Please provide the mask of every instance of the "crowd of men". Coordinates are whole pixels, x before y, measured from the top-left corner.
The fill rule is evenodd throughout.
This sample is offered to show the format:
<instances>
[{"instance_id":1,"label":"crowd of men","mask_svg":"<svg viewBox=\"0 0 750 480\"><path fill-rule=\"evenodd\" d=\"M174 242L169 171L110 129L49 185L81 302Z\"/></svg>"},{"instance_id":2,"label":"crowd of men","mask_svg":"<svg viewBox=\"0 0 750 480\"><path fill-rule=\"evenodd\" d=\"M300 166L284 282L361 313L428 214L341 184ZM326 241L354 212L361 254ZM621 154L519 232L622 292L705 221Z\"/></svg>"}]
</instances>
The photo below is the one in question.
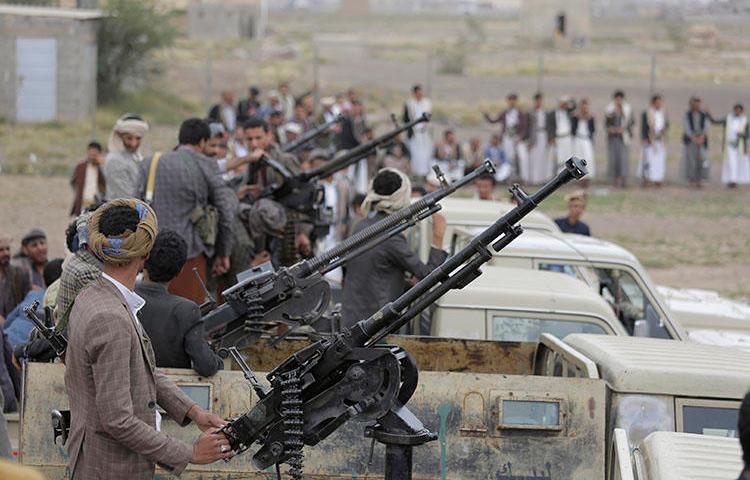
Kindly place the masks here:
<instances>
[{"instance_id":1,"label":"crowd of men","mask_svg":"<svg viewBox=\"0 0 750 480\"><path fill-rule=\"evenodd\" d=\"M498 170L496 177L501 181L511 177L528 184L542 184L570 155L577 155L587 160L590 171L587 179L608 181L621 188L626 187L628 179L634 177L640 180L642 187L661 186L666 178L668 153L666 140L671 125L660 94L653 95L648 105L639 116L627 101L624 91L616 90L603 113L603 120L600 124L606 140L607 164L606 175L602 175L597 166L595 143L597 123L587 98L559 97L556 108L545 110L543 94L534 94L532 110L524 111L519 105L518 96L513 93L506 96L507 108L495 116L483 113L487 123L499 124L500 132L491 138L490 145L483 150L484 155L506 166ZM715 118L703 106L700 98L691 96L688 109L682 118L682 169L685 180L692 186L699 187L708 179L710 168L708 152L708 139L711 125L718 124L724 126L723 157L721 181L730 188L750 183L750 159L748 155L747 142L750 132L743 106L738 103L724 118ZM640 143L635 171L631 168L632 145ZM475 139L469 145L479 144Z\"/></svg>"},{"instance_id":2,"label":"crowd of men","mask_svg":"<svg viewBox=\"0 0 750 480\"><path fill-rule=\"evenodd\" d=\"M483 114L487 121L500 127L484 144L477 137L464 144L450 128L435 142L427 122L418 124L338 171L328 172L317 184L324 195L315 209L283 201L303 173L317 171L375 137L365 115L363 102L355 91L320 99L318 106L310 93L294 96L286 83L265 95L255 86L238 102L226 91L205 117L182 121L174 149L143 156L141 145L150 130L147 120L136 114L123 114L113 127L105 149L95 140L87 145L85 159L76 165L70 182L74 192L66 238L68 258L49 260L46 233L34 228L20 240L20 250L12 256L12 240L0 234L0 404L5 412L16 411L20 390L19 361L52 359L43 341L34 338L32 324L22 310L37 300L46 308L41 314L69 335L66 378L74 419L70 448L71 469L96 478L106 468L111 478L151 472L156 461L179 473L187 463L209 463L229 456L225 437L214 432L224 421L199 408L154 369L158 367L192 368L205 377L214 375L224 364L206 341L200 306L212 294L221 302L221 292L235 283L237 274L259 264L288 265L328 249L410 203L411 198L441 187L432 165L438 165L450 181L461 177L488 159L495 165L495 174L478 177L474 188L477 201L496 200L496 184L510 180L532 185L544 183L571 154L586 158L593 178L597 171L593 144L597 125L586 99L561 98L555 110L546 111L542 94L533 96L533 110L523 111L515 94L507 95L507 108L497 115ZM394 236L326 275L330 283L342 289L344 327L366 318L407 289L406 273L419 280L446 259L448 253L442 250L445 221L438 213L432 217L432 248L424 264L401 234ZM706 175L709 125L722 122L726 128L723 179L730 186L750 182L747 148L748 123L740 104L723 120L715 120L694 97L684 118L685 171L691 184L700 185ZM634 112L619 90L606 109L603 127L607 137L608 176L622 188L630 175L629 154L635 123ZM670 124L658 94L640 117L642 150L637 172L645 185L662 185L666 170L665 136ZM154 430L148 395L155 390L166 413L182 423L193 420L206 432L191 449ZM555 220L563 231L591 235L581 218L587 202L585 189L567 195L568 216ZM402 122L410 122L432 112L432 103L417 84L403 105ZM314 140L289 149L290 142L333 120ZM106 414L87 419L103 397L114 407ZM106 365L108 385L103 393L101 379L88 374ZM107 450L102 457L87 455L82 443ZM0 457L9 455L7 436L0 430ZM316 208L328 212L324 223L316 216ZM134 411L130 396L144 396ZM96 437L104 431L115 444Z\"/></svg>"}]
</instances>

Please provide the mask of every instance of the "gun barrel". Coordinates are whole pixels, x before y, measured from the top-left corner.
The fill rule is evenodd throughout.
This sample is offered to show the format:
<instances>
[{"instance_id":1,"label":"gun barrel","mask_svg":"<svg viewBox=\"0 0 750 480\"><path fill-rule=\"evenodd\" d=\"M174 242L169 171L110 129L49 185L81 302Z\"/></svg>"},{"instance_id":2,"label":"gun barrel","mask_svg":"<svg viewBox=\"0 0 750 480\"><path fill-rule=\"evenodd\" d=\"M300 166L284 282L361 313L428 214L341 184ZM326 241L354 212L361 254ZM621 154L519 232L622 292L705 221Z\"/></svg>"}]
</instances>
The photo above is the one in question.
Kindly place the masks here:
<instances>
[{"instance_id":1,"label":"gun barrel","mask_svg":"<svg viewBox=\"0 0 750 480\"><path fill-rule=\"evenodd\" d=\"M28 306L23 309L25 315L34 323L35 327L41 331L45 330L48 328L41 319L37 316L36 311L39 306L39 301L35 300L32 304Z\"/></svg>"},{"instance_id":2,"label":"gun barrel","mask_svg":"<svg viewBox=\"0 0 750 480\"><path fill-rule=\"evenodd\" d=\"M483 165L450 185L427 195L414 203L388 216L382 220L358 232L331 249L312 259L304 261L298 265L303 276L326 266L330 262L371 241L376 237L394 228L425 211L429 209L442 199L459 189L469 184L482 175L495 172L491 161L486 160Z\"/></svg>"},{"instance_id":3,"label":"gun barrel","mask_svg":"<svg viewBox=\"0 0 750 480\"><path fill-rule=\"evenodd\" d=\"M471 262L474 272L492 256L488 248L500 235L514 235L516 224L537 207L539 203L563 185L573 179L580 179L587 174L586 161L572 156L566 163L565 169L530 196L526 196L516 185L513 192L520 200L520 204L504 215L476 237L463 249L448 259L413 287L391 303L387 304L370 317L359 322L351 328L353 342L361 346L371 341L376 335L380 337L398 328L403 311L436 286L451 278L450 274L467 262ZM501 243L498 248L505 246Z\"/></svg>"},{"instance_id":4,"label":"gun barrel","mask_svg":"<svg viewBox=\"0 0 750 480\"><path fill-rule=\"evenodd\" d=\"M423 122L429 122L430 118L430 114L424 113L422 116L364 144L357 146L340 157L321 167L310 171L300 177L305 180L324 178L355 163L362 158L368 155L371 151L399 135L399 134L412 128L416 125Z\"/></svg>"},{"instance_id":5,"label":"gun barrel","mask_svg":"<svg viewBox=\"0 0 750 480\"><path fill-rule=\"evenodd\" d=\"M312 129L307 132L299 138L290 142L288 142L281 146L281 151L287 153L291 152L320 136L331 127L344 119L343 115L339 114L335 118Z\"/></svg>"}]
</instances>

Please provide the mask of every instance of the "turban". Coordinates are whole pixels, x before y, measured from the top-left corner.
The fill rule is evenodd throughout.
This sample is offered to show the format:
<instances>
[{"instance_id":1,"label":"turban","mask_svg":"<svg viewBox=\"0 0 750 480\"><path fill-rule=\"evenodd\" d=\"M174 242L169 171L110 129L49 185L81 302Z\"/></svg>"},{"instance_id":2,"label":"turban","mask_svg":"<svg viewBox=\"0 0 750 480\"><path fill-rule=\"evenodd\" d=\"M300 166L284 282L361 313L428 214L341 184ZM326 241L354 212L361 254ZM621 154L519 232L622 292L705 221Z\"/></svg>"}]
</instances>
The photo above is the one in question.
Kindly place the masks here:
<instances>
[{"instance_id":1,"label":"turban","mask_svg":"<svg viewBox=\"0 0 750 480\"><path fill-rule=\"evenodd\" d=\"M89 249L101 260L106 263L120 265L126 264L135 259L144 257L148 255L154 243L158 230L157 220L154 212L146 203L132 198L130 199L118 199L110 201L96 210L89 221ZM113 237L107 237L99 231L99 226L102 215L108 210L116 206L126 206L136 210L139 216L139 222L135 231L127 230L121 234Z\"/></svg>"},{"instance_id":2,"label":"turban","mask_svg":"<svg viewBox=\"0 0 750 480\"><path fill-rule=\"evenodd\" d=\"M240 204L239 211L239 217L244 223L251 237L258 238L264 234L279 236L287 222L287 216L284 207L276 202L266 198L262 198L250 205L244 204Z\"/></svg>"},{"instance_id":3,"label":"turban","mask_svg":"<svg viewBox=\"0 0 750 480\"><path fill-rule=\"evenodd\" d=\"M136 115L130 114L125 114L117 120L110 135L108 143L108 151L123 151L125 148L123 143L119 135L125 133L134 135L143 138L149 129L148 125L143 119Z\"/></svg>"},{"instance_id":4,"label":"turban","mask_svg":"<svg viewBox=\"0 0 750 480\"><path fill-rule=\"evenodd\" d=\"M385 171L390 171L398 174L401 179L401 185L396 191L389 195L382 195L375 192L373 188L374 179L370 181L370 186L367 194L362 204L362 208L364 212L368 212L372 209L385 212L389 214L409 206L411 201L411 183L408 177L402 171L392 168L383 168L379 173Z\"/></svg>"}]
</instances>

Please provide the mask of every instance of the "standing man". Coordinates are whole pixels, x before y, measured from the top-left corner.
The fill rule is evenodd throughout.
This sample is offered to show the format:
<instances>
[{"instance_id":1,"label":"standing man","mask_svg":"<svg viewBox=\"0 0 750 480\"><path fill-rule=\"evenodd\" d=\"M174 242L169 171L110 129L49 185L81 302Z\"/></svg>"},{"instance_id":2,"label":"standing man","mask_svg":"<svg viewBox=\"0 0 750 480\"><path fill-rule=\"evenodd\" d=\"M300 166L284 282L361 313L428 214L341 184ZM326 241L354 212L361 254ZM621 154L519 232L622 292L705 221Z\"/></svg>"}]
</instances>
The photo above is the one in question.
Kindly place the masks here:
<instances>
[{"instance_id":1,"label":"standing man","mask_svg":"<svg viewBox=\"0 0 750 480\"><path fill-rule=\"evenodd\" d=\"M143 273L143 280L134 291L146 301L138 316L153 345L157 368L191 368L204 377L210 377L223 367L223 360L213 352L204 337L203 322L198 304L168 292L169 283L179 274L187 259L187 244L177 233L167 230L161 230L157 236L149 256L145 263Z\"/></svg>"},{"instance_id":2,"label":"standing man","mask_svg":"<svg viewBox=\"0 0 750 480\"><path fill-rule=\"evenodd\" d=\"M529 155L529 166L530 170L529 183L533 185L541 184L548 180L552 174L552 167L549 155L549 137L547 129L547 120L548 114L544 109L544 101L542 92L537 92L533 98L533 108L530 114L529 142L530 146Z\"/></svg>"},{"instance_id":3,"label":"standing man","mask_svg":"<svg viewBox=\"0 0 750 480\"><path fill-rule=\"evenodd\" d=\"M188 244L188 260L182 271L170 284L170 292L201 304L206 294L191 269L196 268L204 284L207 279L208 261L212 261L211 272L216 275L224 274L229 268L229 256L233 242L232 227L236 212L236 196L220 176L217 163L202 153L210 137L210 129L206 122L197 118L184 120L179 131L179 147L175 150L153 158L143 164L139 190L141 197L146 199L160 218L163 227L177 232Z\"/></svg>"},{"instance_id":4,"label":"standing man","mask_svg":"<svg viewBox=\"0 0 750 480\"><path fill-rule=\"evenodd\" d=\"M124 198L131 198L136 196L141 165L143 158L140 148L142 140L149 129L148 125L140 116L132 114L124 114L116 123L110 135L108 145L108 153L105 160L104 171L107 187L107 199Z\"/></svg>"},{"instance_id":5,"label":"standing man","mask_svg":"<svg viewBox=\"0 0 750 480\"><path fill-rule=\"evenodd\" d=\"M286 181L276 170L259 162L265 157L277 162L287 169L293 176L302 172L299 160L293 155L282 152L277 144L272 142L272 136L268 123L258 118L252 118L245 123L246 140L250 150L248 174L244 185L240 190L240 198L246 195L252 195L257 198L265 188L274 184L280 189ZM312 251L312 245L310 237L311 225L297 218L299 215L289 209L288 214L288 222L285 234L290 234L294 236L293 242L297 253L307 257Z\"/></svg>"},{"instance_id":6,"label":"standing man","mask_svg":"<svg viewBox=\"0 0 750 480\"><path fill-rule=\"evenodd\" d=\"M433 144L428 127L427 123L423 122L415 126L407 131L408 142L409 149L411 154L412 174L416 177L423 179L427 176L430 171L430 165L432 160ZM403 121L406 123L420 118L424 113L432 114L432 104L430 99L425 96L421 85L417 84L412 87L412 96L405 102L403 116Z\"/></svg>"},{"instance_id":7,"label":"standing man","mask_svg":"<svg viewBox=\"0 0 750 480\"><path fill-rule=\"evenodd\" d=\"M708 155L708 136L712 119L710 115L701 109L701 99L695 96L690 98L689 110L685 115L683 119L683 129L684 159L685 171L687 179L690 185L697 188L701 188L703 180L708 178L710 165Z\"/></svg>"},{"instance_id":8,"label":"standing man","mask_svg":"<svg viewBox=\"0 0 750 480\"><path fill-rule=\"evenodd\" d=\"M6 316L23 300L31 288L31 283L28 275L22 269L11 264L11 238L0 233L0 327L4 324Z\"/></svg>"},{"instance_id":9,"label":"standing man","mask_svg":"<svg viewBox=\"0 0 750 480\"><path fill-rule=\"evenodd\" d=\"M595 150L593 141L595 133L595 120L590 110L588 98L583 98L579 101L577 112L572 118L571 123L571 127L573 134L573 154L586 160L589 173L583 181L584 185L588 185L589 180L595 178Z\"/></svg>"},{"instance_id":10,"label":"standing man","mask_svg":"<svg viewBox=\"0 0 750 480\"><path fill-rule=\"evenodd\" d=\"M651 104L641 117L641 128L642 152L637 174L642 179L644 188L652 184L660 188L664 180L666 173L666 163L667 157L665 139L669 124L666 114L663 108L662 95L656 94L651 99Z\"/></svg>"},{"instance_id":11,"label":"standing man","mask_svg":"<svg viewBox=\"0 0 750 480\"><path fill-rule=\"evenodd\" d=\"M286 81L279 84L279 98L281 106L282 111L286 120L288 120L292 117L296 103L295 97L291 93L289 85Z\"/></svg>"},{"instance_id":12,"label":"standing man","mask_svg":"<svg viewBox=\"0 0 750 480\"><path fill-rule=\"evenodd\" d=\"M520 178L522 182L528 183L530 176L528 149L527 143L529 136L529 123L528 116L518 108L518 96L514 93L510 93L506 98L507 108L496 117L492 118L488 113L482 113L488 123L500 123L500 136L506 158L513 169L516 177Z\"/></svg>"},{"instance_id":13,"label":"standing man","mask_svg":"<svg viewBox=\"0 0 750 480\"><path fill-rule=\"evenodd\" d=\"M234 97L231 91L223 91L221 94L221 101L211 107L208 114L208 118L214 121L222 123L227 131L230 133L234 132L237 125L237 113L234 106Z\"/></svg>"},{"instance_id":14,"label":"standing man","mask_svg":"<svg viewBox=\"0 0 750 480\"><path fill-rule=\"evenodd\" d=\"M248 97L239 101L237 107L237 126L239 126L251 117L258 115L258 113L261 107L260 100L260 89L256 86L250 86L248 92Z\"/></svg>"},{"instance_id":15,"label":"standing man","mask_svg":"<svg viewBox=\"0 0 750 480\"><path fill-rule=\"evenodd\" d=\"M573 139L572 120L573 102L571 98L567 96L561 96L558 102L558 107L550 113L547 123L547 128L549 140L549 144L554 147L555 156L557 167L561 166L572 156L573 150Z\"/></svg>"},{"instance_id":16,"label":"standing man","mask_svg":"<svg viewBox=\"0 0 750 480\"><path fill-rule=\"evenodd\" d=\"M432 246L427 265L421 262L417 254L409 249L406 237L400 234L390 238L364 253L352 259L347 263L343 289L342 312L343 326L348 327L373 314L382 306L398 297L404 291L405 285L404 275L408 271L418 278L423 278L444 261L448 255L442 248L445 229L445 219L441 214L434 214L433 219ZM375 177L362 206L367 215L354 229L353 233L357 233L381 220L390 214L409 205L411 200L411 182L404 173L393 169L383 169Z\"/></svg>"},{"instance_id":17,"label":"standing man","mask_svg":"<svg viewBox=\"0 0 750 480\"><path fill-rule=\"evenodd\" d=\"M745 184L750 183L750 158L748 158L748 151L747 144L750 131L748 124L748 119L744 112L744 108L742 104L737 104L733 106L733 111L723 120L725 132L724 158L722 172L722 182L730 188L736 188L738 184Z\"/></svg>"},{"instance_id":18,"label":"standing man","mask_svg":"<svg viewBox=\"0 0 750 480\"><path fill-rule=\"evenodd\" d=\"M571 233L589 236L591 235L590 230L588 225L580 220L585 210L587 197L586 192L582 190L578 190L565 196L565 200L567 204L568 212L568 216L555 219L555 222L564 233Z\"/></svg>"},{"instance_id":19,"label":"standing man","mask_svg":"<svg viewBox=\"0 0 750 480\"><path fill-rule=\"evenodd\" d=\"M80 293L71 312L69 327L69 342L66 354L65 383L71 406L71 429L68 444L70 479L106 478L115 479L152 478L156 463L172 474L179 475L189 463L206 464L232 456L226 437L215 430L225 424L219 417L203 410L156 368L151 344L136 316L146 301L134 292L136 278L151 250L157 233L157 222L153 211L145 203L132 199L122 199L109 202L94 213L89 225L91 248L105 262L102 277ZM192 420L203 432L192 447L159 431L160 419L157 404L179 424L184 426Z\"/></svg>"},{"instance_id":20,"label":"standing man","mask_svg":"<svg viewBox=\"0 0 750 480\"><path fill-rule=\"evenodd\" d=\"M77 216L85 209L96 202L103 200L106 190L106 184L104 174L102 168L104 161L102 154L102 147L97 141L93 141L88 144L86 154L86 159L77 164L71 177L70 184L74 192L74 201L69 214L74 217Z\"/></svg>"},{"instance_id":21,"label":"standing man","mask_svg":"<svg viewBox=\"0 0 750 480\"><path fill-rule=\"evenodd\" d=\"M68 261L64 264L60 280L58 293L56 298L54 314L60 329L67 327L70 310L77 295L86 287L98 279L101 275L103 264L90 250L88 236L88 223L93 213L88 211L79 216L75 221L76 239L77 248L70 249L73 254Z\"/></svg>"},{"instance_id":22,"label":"standing man","mask_svg":"<svg viewBox=\"0 0 750 480\"><path fill-rule=\"evenodd\" d=\"M44 268L48 260L48 247L46 233L40 229L33 229L24 236L21 241L21 250L14 257L13 261L15 265L25 272L31 283L33 289L45 289L43 274Z\"/></svg>"},{"instance_id":23,"label":"standing man","mask_svg":"<svg viewBox=\"0 0 750 480\"><path fill-rule=\"evenodd\" d=\"M609 176L613 181L616 187L625 188L629 171L629 147L632 135L632 129L634 122L630 105L625 102L625 94L619 90L613 94L613 101L606 107L606 122L608 146L608 166Z\"/></svg>"}]
</instances>

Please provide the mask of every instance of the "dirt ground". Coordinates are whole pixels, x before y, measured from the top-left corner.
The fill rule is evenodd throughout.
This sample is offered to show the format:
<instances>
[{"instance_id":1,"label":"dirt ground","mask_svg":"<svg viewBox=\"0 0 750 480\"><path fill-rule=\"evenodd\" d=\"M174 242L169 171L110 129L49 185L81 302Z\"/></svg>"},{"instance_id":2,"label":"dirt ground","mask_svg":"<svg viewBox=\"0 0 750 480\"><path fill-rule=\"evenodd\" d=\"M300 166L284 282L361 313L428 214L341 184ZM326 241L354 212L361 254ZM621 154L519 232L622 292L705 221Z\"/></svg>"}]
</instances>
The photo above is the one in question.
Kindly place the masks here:
<instances>
[{"instance_id":1,"label":"dirt ground","mask_svg":"<svg viewBox=\"0 0 750 480\"><path fill-rule=\"evenodd\" d=\"M598 187L591 190L590 205L586 217L595 236L618 243L633 252L646 267L657 283L670 286L713 289L731 297L750 299L750 190L731 192L715 187L698 192L676 187L645 191L635 188L622 192ZM43 228L49 234L50 258L64 256L64 231L69 220L68 211L73 196L64 177L20 176L0 176L0 233L10 234L15 240L13 248L18 248L23 233L35 227ZM554 217L565 213L561 194L557 194L544 204L543 210Z\"/></svg>"}]
</instances>

